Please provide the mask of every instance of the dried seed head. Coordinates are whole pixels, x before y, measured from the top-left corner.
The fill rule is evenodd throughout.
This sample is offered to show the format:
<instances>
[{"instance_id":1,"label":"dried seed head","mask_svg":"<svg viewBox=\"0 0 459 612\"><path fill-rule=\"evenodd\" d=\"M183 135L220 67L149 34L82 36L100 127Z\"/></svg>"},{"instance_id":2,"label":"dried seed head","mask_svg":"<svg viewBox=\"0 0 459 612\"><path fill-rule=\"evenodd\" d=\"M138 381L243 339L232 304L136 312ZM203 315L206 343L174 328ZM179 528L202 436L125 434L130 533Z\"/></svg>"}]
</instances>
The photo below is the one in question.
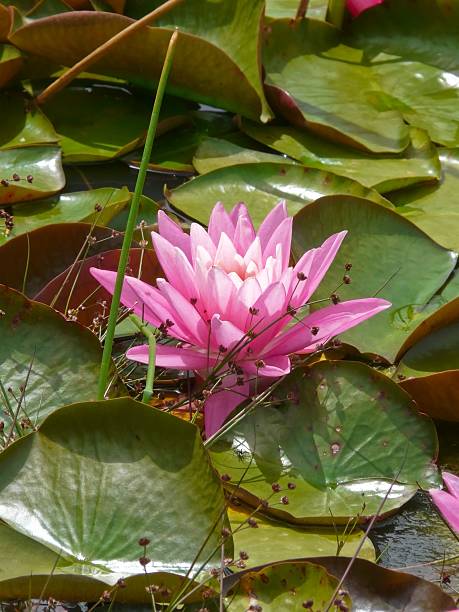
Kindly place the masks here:
<instances>
[{"instance_id":1,"label":"dried seed head","mask_svg":"<svg viewBox=\"0 0 459 612\"><path fill-rule=\"evenodd\" d=\"M334 293L330 295L330 298L333 304L335 305L339 303L340 301L339 295L335 293Z\"/></svg>"},{"instance_id":2,"label":"dried seed head","mask_svg":"<svg viewBox=\"0 0 459 612\"><path fill-rule=\"evenodd\" d=\"M317 326L312 326L311 329L311 334L315 336L316 335L319 333L319 327Z\"/></svg>"},{"instance_id":3,"label":"dried seed head","mask_svg":"<svg viewBox=\"0 0 459 612\"><path fill-rule=\"evenodd\" d=\"M249 558L249 556L247 552L245 551L240 551L239 554L240 559L244 560L248 560Z\"/></svg>"},{"instance_id":4,"label":"dried seed head","mask_svg":"<svg viewBox=\"0 0 459 612\"><path fill-rule=\"evenodd\" d=\"M296 488L296 484L292 482L289 482L287 485L288 489L290 490L294 490Z\"/></svg>"},{"instance_id":5,"label":"dried seed head","mask_svg":"<svg viewBox=\"0 0 459 612\"><path fill-rule=\"evenodd\" d=\"M349 284L351 283L351 277L348 275L344 275L343 278L343 283L348 285Z\"/></svg>"},{"instance_id":6,"label":"dried seed head","mask_svg":"<svg viewBox=\"0 0 459 612\"><path fill-rule=\"evenodd\" d=\"M254 307L250 307L249 309L249 313L254 316L255 316L259 313L259 309L258 309Z\"/></svg>"},{"instance_id":7,"label":"dried seed head","mask_svg":"<svg viewBox=\"0 0 459 612\"><path fill-rule=\"evenodd\" d=\"M32 183L34 179L33 176L29 174L30 175L27 175L26 179L28 183Z\"/></svg>"},{"instance_id":8,"label":"dried seed head","mask_svg":"<svg viewBox=\"0 0 459 612\"><path fill-rule=\"evenodd\" d=\"M151 561L151 559L145 556L143 556L139 558L139 563L144 567L148 565Z\"/></svg>"},{"instance_id":9,"label":"dried seed head","mask_svg":"<svg viewBox=\"0 0 459 612\"><path fill-rule=\"evenodd\" d=\"M138 542L139 546L140 546L144 547L149 545L151 540L146 537L141 537Z\"/></svg>"},{"instance_id":10,"label":"dried seed head","mask_svg":"<svg viewBox=\"0 0 459 612\"><path fill-rule=\"evenodd\" d=\"M304 281L308 278L307 277L303 272L298 272L297 275L297 279L300 281Z\"/></svg>"},{"instance_id":11,"label":"dried seed head","mask_svg":"<svg viewBox=\"0 0 459 612\"><path fill-rule=\"evenodd\" d=\"M225 482L229 482L231 480L231 476L229 474L225 473L220 476L221 480Z\"/></svg>"},{"instance_id":12,"label":"dried seed head","mask_svg":"<svg viewBox=\"0 0 459 612\"><path fill-rule=\"evenodd\" d=\"M0 182L0 184L4 187L8 187L9 185L9 181L5 179L2 179Z\"/></svg>"},{"instance_id":13,"label":"dried seed head","mask_svg":"<svg viewBox=\"0 0 459 612\"><path fill-rule=\"evenodd\" d=\"M252 528L258 528L258 524L256 520L252 517L249 517L247 520L248 525Z\"/></svg>"},{"instance_id":14,"label":"dried seed head","mask_svg":"<svg viewBox=\"0 0 459 612\"><path fill-rule=\"evenodd\" d=\"M281 503L284 505L288 505L289 503L289 498L287 496L283 496L282 498L281 496Z\"/></svg>"},{"instance_id":15,"label":"dried seed head","mask_svg":"<svg viewBox=\"0 0 459 612\"><path fill-rule=\"evenodd\" d=\"M223 527L221 531L221 535L226 538L227 536L228 538L231 534L231 530L229 528L225 527Z\"/></svg>"},{"instance_id":16,"label":"dried seed head","mask_svg":"<svg viewBox=\"0 0 459 612\"><path fill-rule=\"evenodd\" d=\"M281 489L281 487L279 483L273 483L271 486L272 490L275 492L279 492Z\"/></svg>"},{"instance_id":17,"label":"dried seed head","mask_svg":"<svg viewBox=\"0 0 459 612\"><path fill-rule=\"evenodd\" d=\"M344 267L346 271L350 271L352 268L352 263L346 263Z\"/></svg>"}]
</instances>

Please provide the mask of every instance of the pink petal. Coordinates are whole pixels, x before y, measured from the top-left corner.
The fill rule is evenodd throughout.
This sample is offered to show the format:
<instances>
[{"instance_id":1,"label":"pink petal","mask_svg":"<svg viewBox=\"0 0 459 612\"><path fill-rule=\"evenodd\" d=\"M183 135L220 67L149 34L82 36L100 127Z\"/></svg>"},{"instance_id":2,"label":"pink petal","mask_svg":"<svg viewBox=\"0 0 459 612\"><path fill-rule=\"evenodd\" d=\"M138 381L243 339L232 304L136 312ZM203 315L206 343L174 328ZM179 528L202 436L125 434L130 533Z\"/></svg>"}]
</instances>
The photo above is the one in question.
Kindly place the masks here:
<instances>
[{"instance_id":1,"label":"pink petal","mask_svg":"<svg viewBox=\"0 0 459 612\"><path fill-rule=\"evenodd\" d=\"M158 213L158 228L161 235L173 245L176 246L182 250L187 258L191 261L191 255L190 236L182 230L180 226L175 223L166 213L161 210Z\"/></svg>"},{"instance_id":2,"label":"pink petal","mask_svg":"<svg viewBox=\"0 0 459 612\"><path fill-rule=\"evenodd\" d=\"M245 333L229 321L222 320L218 314L216 314L212 317L211 326L211 338L213 347L218 350L220 346L225 347L229 351L244 337Z\"/></svg>"},{"instance_id":3,"label":"pink petal","mask_svg":"<svg viewBox=\"0 0 459 612\"><path fill-rule=\"evenodd\" d=\"M244 370L254 375L270 377L279 377L288 374L291 369L290 359L285 355L278 355L261 360L264 362L263 367L256 368L255 362L244 362Z\"/></svg>"},{"instance_id":4,"label":"pink petal","mask_svg":"<svg viewBox=\"0 0 459 612\"><path fill-rule=\"evenodd\" d=\"M258 230L257 235L259 236L263 251L272 235L277 228L287 216L287 210L285 200L282 200L270 211L261 224Z\"/></svg>"},{"instance_id":5,"label":"pink petal","mask_svg":"<svg viewBox=\"0 0 459 612\"><path fill-rule=\"evenodd\" d=\"M232 240L233 240L235 229L235 224L221 202L218 202L214 207L211 213L208 228L208 233L215 246L219 244L220 237L223 232Z\"/></svg>"},{"instance_id":6,"label":"pink petal","mask_svg":"<svg viewBox=\"0 0 459 612\"><path fill-rule=\"evenodd\" d=\"M267 356L278 354L305 353L314 351L317 344L321 344L335 336L348 330L385 309L389 308L391 304L385 300L377 298L367 298L369 299L352 300L334 305L330 305L311 314L279 336L267 347L263 359ZM319 330L316 335L312 334L311 328L318 326Z\"/></svg>"},{"instance_id":7,"label":"pink petal","mask_svg":"<svg viewBox=\"0 0 459 612\"><path fill-rule=\"evenodd\" d=\"M260 239L256 236L253 241L249 246L244 256L244 262L247 267L250 262L254 262L258 270L262 269L263 263L262 253Z\"/></svg>"},{"instance_id":8,"label":"pink petal","mask_svg":"<svg viewBox=\"0 0 459 612\"><path fill-rule=\"evenodd\" d=\"M430 490L429 493L433 501L441 513L445 520L456 533L459 533L459 499L444 491Z\"/></svg>"},{"instance_id":9,"label":"pink petal","mask_svg":"<svg viewBox=\"0 0 459 612\"><path fill-rule=\"evenodd\" d=\"M320 283L331 265L348 231L343 231L329 237L320 247L314 250L314 257L310 265L309 272L306 281L300 281L298 288L295 292L292 304L296 307L307 302L314 293ZM298 263L294 271L298 272L303 270L296 270ZM292 281L295 282L295 275ZM305 269L306 267L303 263Z\"/></svg>"},{"instance_id":10,"label":"pink petal","mask_svg":"<svg viewBox=\"0 0 459 612\"><path fill-rule=\"evenodd\" d=\"M443 472L442 476L447 489L450 494L459 499L459 477L451 473Z\"/></svg>"},{"instance_id":11,"label":"pink petal","mask_svg":"<svg viewBox=\"0 0 459 612\"><path fill-rule=\"evenodd\" d=\"M292 227L293 217L286 217L274 231L270 237L263 251L263 262L265 262L269 256L276 256L276 249L277 245L281 245L282 263L282 269L285 269L288 265L290 257L292 233Z\"/></svg>"},{"instance_id":12,"label":"pink petal","mask_svg":"<svg viewBox=\"0 0 459 612\"><path fill-rule=\"evenodd\" d=\"M202 226L196 223L192 223L190 227L191 253L193 265L196 260L196 255L198 247L200 246L206 251L207 251L212 260L214 259L216 251L216 247L206 231Z\"/></svg>"},{"instance_id":13,"label":"pink petal","mask_svg":"<svg viewBox=\"0 0 459 612\"><path fill-rule=\"evenodd\" d=\"M247 214L239 214L235 230L233 239L235 247L239 254L244 255L250 245L255 240L256 234L250 216Z\"/></svg>"},{"instance_id":14,"label":"pink petal","mask_svg":"<svg viewBox=\"0 0 459 612\"><path fill-rule=\"evenodd\" d=\"M157 327L166 321L166 319L171 319L175 324L171 330L171 335L177 338L184 340L188 338L187 332L183 329L181 325L174 320L174 314L171 310L167 301L156 288L134 277L126 276L124 280L121 299L122 304L133 311L139 317ZM103 270L96 268L90 268L91 273L106 290L113 294L117 273L113 271Z\"/></svg>"},{"instance_id":15,"label":"pink petal","mask_svg":"<svg viewBox=\"0 0 459 612\"><path fill-rule=\"evenodd\" d=\"M206 354L198 352L192 348L158 344L156 347L156 366L175 369L196 370L201 370L214 365L214 360L212 357L208 358ZM126 356L130 359L141 363L148 364L149 360L149 349L148 345L142 345L133 347L127 351Z\"/></svg>"},{"instance_id":16,"label":"pink petal","mask_svg":"<svg viewBox=\"0 0 459 612\"><path fill-rule=\"evenodd\" d=\"M196 297L198 294L194 278L194 271L189 261L183 252L160 235L152 231L152 239L155 251L162 268L169 282L183 295L189 299Z\"/></svg>"},{"instance_id":17,"label":"pink petal","mask_svg":"<svg viewBox=\"0 0 459 612\"><path fill-rule=\"evenodd\" d=\"M377 5L382 4L383 0L347 0L347 7L353 17L357 16L362 12Z\"/></svg>"},{"instance_id":18,"label":"pink petal","mask_svg":"<svg viewBox=\"0 0 459 612\"><path fill-rule=\"evenodd\" d=\"M264 293L258 298L253 307L258 312L254 315L249 313L246 322L246 329L252 328L256 335L249 345L254 355L258 355L262 350L276 335L286 324L286 295L284 287L281 282L270 285ZM287 320L291 320L289 316Z\"/></svg>"},{"instance_id":19,"label":"pink petal","mask_svg":"<svg viewBox=\"0 0 459 612\"><path fill-rule=\"evenodd\" d=\"M223 379L222 387L213 392L211 396L205 401L204 409L206 438L208 438L218 431L226 419L235 408L249 397L249 383L245 383L241 386L236 386L236 376L230 375Z\"/></svg>"},{"instance_id":20,"label":"pink petal","mask_svg":"<svg viewBox=\"0 0 459 612\"><path fill-rule=\"evenodd\" d=\"M250 218L250 214L244 202L238 202L233 208L230 213L230 217L233 222L234 226L236 226L239 218L241 216L246 216Z\"/></svg>"},{"instance_id":21,"label":"pink petal","mask_svg":"<svg viewBox=\"0 0 459 612\"><path fill-rule=\"evenodd\" d=\"M254 277L250 277L245 279L243 284L238 291L237 296L240 303L246 307L246 314L248 314L249 308L253 306L261 294L262 292L259 282Z\"/></svg>"},{"instance_id":22,"label":"pink petal","mask_svg":"<svg viewBox=\"0 0 459 612\"><path fill-rule=\"evenodd\" d=\"M157 284L158 288L161 293L167 300L173 321L178 323L187 333L185 339L192 344L196 344L199 346L207 346L209 329L207 324L203 320L198 312L190 302L185 298L171 285L163 279L157 278Z\"/></svg>"},{"instance_id":23,"label":"pink petal","mask_svg":"<svg viewBox=\"0 0 459 612\"><path fill-rule=\"evenodd\" d=\"M221 268L227 272L235 271L240 275L244 274L245 268L243 260L236 250L232 241L225 232L221 233L214 259L214 265Z\"/></svg>"},{"instance_id":24,"label":"pink petal","mask_svg":"<svg viewBox=\"0 0 459 612\"><path fill-rule=\"evenodd\" d=\"M233 282L225 272L218 268L211 268L207 276L207 289L208 309L210 304L212 304L212 308L209 317L214 312L219 313L223 318L228 319L231 310L236 299L236 288Z\"/></svg>"}]
</instances>

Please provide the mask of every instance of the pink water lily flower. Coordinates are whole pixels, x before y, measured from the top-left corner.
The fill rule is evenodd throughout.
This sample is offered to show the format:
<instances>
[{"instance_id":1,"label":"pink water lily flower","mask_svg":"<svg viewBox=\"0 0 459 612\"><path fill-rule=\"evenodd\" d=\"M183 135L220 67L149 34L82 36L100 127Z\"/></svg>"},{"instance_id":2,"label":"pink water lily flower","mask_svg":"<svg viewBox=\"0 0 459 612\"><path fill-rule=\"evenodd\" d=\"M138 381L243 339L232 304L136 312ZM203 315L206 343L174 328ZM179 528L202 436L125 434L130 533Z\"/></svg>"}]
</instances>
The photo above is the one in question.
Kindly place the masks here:
<instances>
[{"instance_id":1,"label":"pink water lily flower","mask_svg":"<svg viewBox=\"0 0 459 612\"><path fill-rule=\"evenodd\" d=\"M208 230L196 223L191 223L190 234L186 233L161 210L158 214L159 233L152 232L153 245L166 278L156 278L156 288L128 275L125 279L121 299L124 305L180 343L157 345L156 365L163 367L198 371L204 376L216 367L220 367L219 375L224 375L223 383L206 401L204 409L206 435L212 435L237 405L250 396L252 379L279 377L288 373L291 367L289 355L310 353L329 340L390 306L387 301L375 298L353 300L329 305L304 317L304 312L296 312L308 302L330 266L346 234L342 231L330 237L320 246L305 253L293 267L289 265L292 233L292 218L288 216L285 203L281 201L266 217L256 232L246 206L238 203L229 214L219 202L211 213ZM116 276L115 272L91 268L92 274L109 292L113 292ZM148 364L148 345L134 347L127 352L127 358Z\"/></svg>"},{"instance_id":2,"label":"pink water lily flower","mask_svg":"<svg viewBox=\"0 0 459 612\"><path fill-rule=\"evenodd\" d=\"M383 0L347 0L347 7L353 17L357 17L360 13L372 7L377 5L382 4Z\"/></svg>"},{"instance_id":3,"label":"pink water lily flower","mask_svg":"<svg viewBox=\"0 0 459 612\"><path fill-rule=\"evenodd\" d=\"M446 489L442 491L437 489L430 490L429 493L433 501L446 521L455 532L459 534L459 477L447 472L442 473L443 478Z\"/></svg>"}]
</instances>

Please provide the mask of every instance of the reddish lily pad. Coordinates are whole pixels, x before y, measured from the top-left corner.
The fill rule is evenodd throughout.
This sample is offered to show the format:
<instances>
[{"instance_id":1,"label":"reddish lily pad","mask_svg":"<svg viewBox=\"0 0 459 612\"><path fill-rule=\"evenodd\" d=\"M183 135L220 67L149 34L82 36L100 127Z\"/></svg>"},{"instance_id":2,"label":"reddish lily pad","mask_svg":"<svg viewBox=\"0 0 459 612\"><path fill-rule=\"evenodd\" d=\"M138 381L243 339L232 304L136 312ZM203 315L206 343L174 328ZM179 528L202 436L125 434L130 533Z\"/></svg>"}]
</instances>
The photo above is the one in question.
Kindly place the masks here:
<instances>
[{"instance_id":1,"label":"reddish lily pad","mask_svg":"<svg viewBox=\"0 0 459 612\"><path fill-rule=\"evenodd\" d=\"M267 120L272 116L263 92L258 52L261 19L264 6L264 0L254 0L248 3L243 0L188 0L185 7L179 6L156 24L162 27L146 27L132 36L123 44L115 47L93 67L94 71L148 83L157 82L172 29L178 26L180 35L168 88L170 92L183 97L230 110L257 119ZM76 11L34 21L16 30L9 38L18 48L70 67L95 48L132 23L131 18L113 13L82 11Z\"/></svg>"}]
</instances>

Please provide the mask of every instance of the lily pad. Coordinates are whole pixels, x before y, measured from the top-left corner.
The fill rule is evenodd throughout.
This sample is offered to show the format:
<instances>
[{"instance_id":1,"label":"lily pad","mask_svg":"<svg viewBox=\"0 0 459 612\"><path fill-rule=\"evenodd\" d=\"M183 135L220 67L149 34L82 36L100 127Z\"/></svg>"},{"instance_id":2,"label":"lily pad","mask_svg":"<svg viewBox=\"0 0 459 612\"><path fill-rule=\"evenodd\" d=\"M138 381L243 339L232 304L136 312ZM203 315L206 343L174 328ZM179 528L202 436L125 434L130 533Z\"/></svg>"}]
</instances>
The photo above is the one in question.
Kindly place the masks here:
<instances>
[{"instance_id":1,"label":"lily pad","mask_svg":"<svg viewBox=\"0 0 459 612\"><path fill-rule=\"evenodd\" d=\"M329 142L310 132L286 126L264 126L244 120L242 127L245 133L262 143L301 162L306 166L320 169L353 179L368 187L373 188L382 193L408 186L423 181L434 181L440 178L441 168L436 150L425 132L414 128L410 130L411 143L403 153L396 156L379 156Z\"/></svg>"},{"instance_id":2,"label":"lily pad","mask_svg":"<svg viewBox=\"0 0 459 612\"><path fill-rule=\"evenodd\" d=\"M438 151L441 164L441 181L436 184L420 185L395 192L390 195L390 199L397 207L397 211L410 220L437 242L448 248L459 250L459 214L457 202L457 197L459 186L459 148L447 149L442 147Z\"/></svg>"},{"instance_id":3,"label":"lily pad","mask_svg":"<svg viewBox=\"0 0 459 612\"><path fill-rule=\"evenodd\" d=\"M0 94L0 115L8 118L3 127L0 136L0 149L8 149L12 148L57 143L58 138L53 126L40 109L34 106L33 102L15 91L5 91Z\"/></svg>"},{"instance_id":4,"label":"lily pad","mask_svg":"<svg viewBox=\"0 0 459 612\"><path fill-rule=\"evenodd\" d=\"M117 601L152 602L145 586L164 583L169 589L168 574L184 575L210 533L209 539L200 556L201 562L220 549L220 530L215 530L215 525L224 514L223 491L201 442L198 429L182 420L130 399L81 403L63 407L47 418L38 431L14 443L0 457L0 518L12 528L48 549L47 559L51 560L52 552L60 554L61 561L46 587L46 595L55 597L60 588L72 593L70 600L87 599L86 583L94 581L90 593L102 584L114 585L120 577L138 576L136 581L117 593ZM37 574L31 558L23 558L20 548L16 553L21 561L15 571L22 587L22 596L38 596L45 581L43 575L30 582L30 574ZM144 548L138 544L139 538L149 538L146 554L151 560L146 566L147 576L138 560L144 555ZM11 575L0 584L0 592L18 584ZM160 600L170 597L170 592L157 594ZM192 532L187 528L191 519L194 525Z\"/></svg>"},{"instance_id":5,"label":"lily pad","mask_svg":"<svg viewBox=\"0 0 459 612\"><path fill-rule=\"evenodd\" d=\"M98 339L90 332L78 324L67 321L58 313L47 306L29 300L22 294L0 284L0 308L3 313L0 319L0 327L2 339L0 350L0 379L5 389L11 388L15 397L19 399L24 388L24 398L20 406L20 418L28 417L34 426L39 423L56 408L77 398L84 401L96 398L98 378L102 352ZM13 426L11 415L7 414L5 405L2 401L3 419L8 435ZM122 389L121 387L111 391L112 396ZM12 399L13 409L17 406L16 400ZM112 377L116 373L112 369Z\"/></svg>"},{"instance_id":6,"label":"lily pad","mask_svg":"<svg viewBox=\"0 0 459 612\"><path fill-rule=\"evenodd\" d=\"M389 202L375 191L369 189L352 180L319 170L283 163L263 163L241 164L216 170L195 178L171 191L165 192L170 203L181 211L204 224L208 223L210 212L217 201L222 201L228 208L240 201L245 202L256 225L260 223L268 213L281 199L285 199L290 214L296 214L306 205L326 195L338 193L366 197L384 206L392 206Z\"/></svg>"},{"instance_id":7,"label":"lily pad","mask_svg":"<svg viewBox=\"0 0 459 612\"><path fill-rule=\"evenodd\" d=\"M255 119L268 120L272 116L264 95L258 58L261 19L264 7L264 0L254 0L248 3L243 0L188 0L185 7L179 6L154 25L161 27L146 27L134 34L124 44L116 46L92 68L95 72L117 76L150 85L158 80L172 29L179 28L180 35L168 88L169 93L236 112ZM63 65L71 66L134 21L129 17L105 12L75 11L37 20L16 30L9 38L16 47ZM146 12L151 11L151 4Z\"/></svg>"},{"instance_id":8,"label":"lily pad","mask_svg":"<svg viewBox=\"0 0 459 612\"><path fill-rule=\"evenodd\" d=\"M117 234L113 236L110 229L83 223L58 223L44 226L28 233L22 234L8 241L0 247L0 283L23 292L29 297L32 297L53 278L83 256L96 254L101 252L119 247L123 238ZM88 236L93 236L95 240L91 240L88 245Z\"/></svg>"},{"instance_id":9,"label":"lily pad","mask_svg":"<svg viewBox=\"0 0 459 612\"><path fill-rule=\"evenodd\" d=\"M14 223L13 231L0 233L0 244L5 242L17 236L48 224L58 224L66 222L74 222L87 221L102 225L109 222L130 200L131 196L127 188L119 189L102 188L93 190L64 194L41 201L20 205L13 207ZM101 211L96 210L96 206L101 206Z\"/></svg>"},{"instance_id":10,"label":"lily pad","mask_svg":"<svg viewBox=\"0 0 459 612\"><path fill-rule=\"evenodd\" d=\"M338 40L336 31L332 26L308 19L299 21L278 20L270 24L269 32L264 49L267 94L273 107L284 115L293 124L310 129L334 140L378 153L400 153L409 145L409 131L399 111L386 109L379 101L381 91L378 81L373 75L371 67L360 64L359 52L349 48L340 47L339 58L326 57L324 52L336 46Z\"/></svg>"},{"instance_id":11,"label":"lily pad","mask_svg":"<svg viewBox=\"0 0 459 612\"><path fill-rule=\"evenodd\" d=\"M231 587L228 593L228 602L232 611L237 612L245 612L251 609L273 612L280 610L291 612L306 608L313 610L325 610L330 602L332 612L339 610L338 606L334 605L333 598L335 591L338 586L338 579L330 574L321 566L305 561L296 561L271 564L241 573L231 577ZM351 601L348 595L341 597L341 602L347 609L351 609Z\"/></svg>"},{"instance_id":12,"label":"lily pad","mask_svg":"<svg viewBox=\"0 0 459 612\"><path fill-rule=\"evenodd\" d=\"M60 191L66 184L61 162L61 150L56 146L37 146L33 147L16 148L0 151L1 180L5 182L0 185L0 205L9 205L21 202L39 199L52 195ZM16 174L19 178L15 181Z\"/></svg>"},{"instance_id":13,"label":"lily pad","mask_svg":"<svg viewBox=\"0 0 459 612\"><path fill-rule=\"evenodd\" d=\"M76 85L66 89L52 98L42 108L53 124L59 136L65 163L105 161L124 155L143 144L146 135L152 107L153 98L137 92L131 92L123 88L98 84ZM158 135L185 121L185 114L189 109L189 104L174 98L165 98L158 126Z\"/></svg>"},{"instance_id":14,"label":"lily pad","mask_svg":"<svg viewBox=\"0 0 459 612\"><path fill-rule=\"evenodd\" d=\"M201 175L222 168L241 164L269 163L297 164L294 160L289 160L282 156L263 152L248 148L242 147L227 140L215 138L208 138L202 142L196 151L193 160L193 166Z\"/></svg>"},{"instance_id":15,"label":"lily pad","mask_svg":"<svg viewBox=\"0 0 459 612\"><path fill-rule=\"evenodd\" d=\"M17 76L23 65L23 57L21 52L14 46L7 44L2 44L0 47L0 87L3 88L13 80Z\"/></svg>"},{"instance_id":16,"label":"lily pad","mask_svg":"<svg viewBox=\"0 0 459 612\"><path fill-rule=\"evenodd\" d=\"M268 499L269 507L263 507L263 512L290 522L325 524L343 524L352 516L362 521L376 512L382 500L387 495L382 514L393 511L414 495L418 483L425 487L440 486L439 476L433 462L437 453L437 442L435 429L431 420L418 414L410 397L385 376L360 363L323 361L304 371L295 371L272 393L275 403L257 408L210 446L212 460L218 471L231 477L229 485L234 494L254 506L260 505L259 499ZM279 483L283 492L272 492L271 483ZM280 499L286 494L288 503L284 505ZM288 491L288 482L297 486Z\"/></svg>"},{"instance_id":17,"label":"lily pad","mask_svg":"<svg viewBox=\"0 0 459 612\"><path fill-rule=\"evenodd\" d=\"M362 539L363 533L359 528L351 533L344 533L338 529L322 527L306 528L294 527L256 515L257 528L247 528L247 520L250 514L238 508L230 508L228 514L233 535L234 546L236 555L241 551L247 552L248 558L245 562L246 567L252 567L263 564L317 555L328 556L333 556L337 554L339 543L344 543L339 552L344 556L352 556L356 551ZM366 539L359 553L359 557L375 561L375 550L370 540Z\"/></svg>"},{"instance_id":18,"label":"lily pad","mask_svg":"<svg viewBox=\"0 0 459 612\"><path fill-rule=\"evenodd\" d=\"M396 379L400 384L415 400L421 410L434 418L459 422L459 297L441 308L424 321L420 325L406 341L400 352L402 356L394 375Z\"/></svg>"},{"instance_id":19,"label":"lily pad","mask_svg":"<svg viewBox=\"0 0 459 612\"><path fill-rule=\"evenodd\" d=\"M89 272L91 266L116 271L118 266L120 250L115 250L101 253L85 259L71 266L53 279L34 296L35 300L49 305L59 312L70 316L86 327L92 326L95 316L108 316L112 296L107 292ZM153 249L130 249L127 274L140 278L145 282L153 284L158 276L163 275ZM106 306L101 306L104 301Z\"/></svg>"},{"instance_id":20,"label":"lily pad","mask_svg":"<svg viewBox=\"0 0 459 612\"><path fill-rule=\"evenodd\" d=\"M384 0L384 3L361 14L358 19L354 20L349 30L349 43L363 49L367 57L376 56L381 53L387 53L402 57L406 60L421 62L447 70L456 71L459 67L458 47L459 23L459 5L448 0Z\"/></svg>"},{"instance_id":21,"label":"lily pad","mask_svg":"<svg viewBox=\"0 0 459 612\"><path fill-rule=\"evenodd\" d=\"M406 338L420 322L430 314L430 310L425 308L430 299L442 286L454 268L458 255L441 247L410 222L392 211L364 199L336 196L322 199L304 208L294 219L293 252L298 259L305 251L320 244L331 234L346 229L348 234L324 280L314 295L314 299L327 299L340 283L346 262L352 264L352 283L341 288L338 293L343 300L377 295L392 302L392 307L339 337L363 352L375 353L392 362Z\"/></svg>"},{"instance_id":22,"label":"lily pad","mask_svg":"<svg viewBox=\"0 0 459 612\"><path fill-rule=\"evenodd\" d=\"M266 0L266 16L272 18L295 18L299 4L299 0ZM328 4L329 4L328 0L310 0L307 6L306 16L310 18L325 20L327 15Z\"/></svg>"},{"instance_id":23,"label":"lily pad","mask_svg":"<svg viewBox=\"0 0 459 612\"><path fill-rule=\"evenodd\" d=\"M452 610L454 606L454 600L444 592L441 587L434 583L403 572L390 570L363 559L356 559L353 563L351 569L344 582L343 587L349 594L352 600L352 612L371 612L375 610L383 610L387 612L398 612L402 610L414 610L421 612L432 612L432 610ZM343 575L351 560L344 557L316 557L309 560L324 566L331 573L339 577Z\"/></svg>"}]
</instances>

